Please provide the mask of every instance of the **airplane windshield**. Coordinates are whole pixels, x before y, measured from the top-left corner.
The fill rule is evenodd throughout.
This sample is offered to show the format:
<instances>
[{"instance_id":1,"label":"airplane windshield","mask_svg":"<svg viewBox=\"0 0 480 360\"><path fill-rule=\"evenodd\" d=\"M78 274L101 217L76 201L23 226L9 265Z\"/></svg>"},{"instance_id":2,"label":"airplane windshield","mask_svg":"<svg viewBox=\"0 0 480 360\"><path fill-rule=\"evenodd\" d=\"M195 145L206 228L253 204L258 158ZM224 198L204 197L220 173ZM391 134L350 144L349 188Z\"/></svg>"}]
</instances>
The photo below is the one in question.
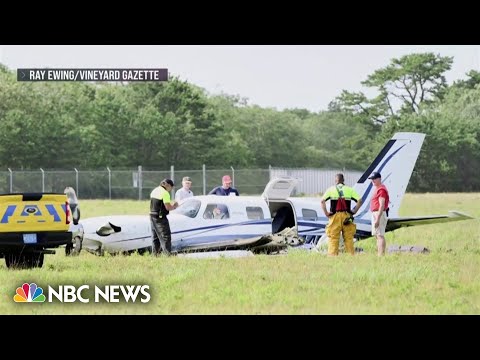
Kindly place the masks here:
<instances>
[{"instance_id":1,"label":"airplane windshield","mask_svg":"<svg viewBox=\"0 0 480 360\"><path fill-rule=\"evenodd\" d=\"M178 208L170 212L173 213L184 215L191 218L197 217L196 216L200 208L201 202L200 200L194 199L187 199L187 200L180 204Z\"/></svg>"}]
</instances>

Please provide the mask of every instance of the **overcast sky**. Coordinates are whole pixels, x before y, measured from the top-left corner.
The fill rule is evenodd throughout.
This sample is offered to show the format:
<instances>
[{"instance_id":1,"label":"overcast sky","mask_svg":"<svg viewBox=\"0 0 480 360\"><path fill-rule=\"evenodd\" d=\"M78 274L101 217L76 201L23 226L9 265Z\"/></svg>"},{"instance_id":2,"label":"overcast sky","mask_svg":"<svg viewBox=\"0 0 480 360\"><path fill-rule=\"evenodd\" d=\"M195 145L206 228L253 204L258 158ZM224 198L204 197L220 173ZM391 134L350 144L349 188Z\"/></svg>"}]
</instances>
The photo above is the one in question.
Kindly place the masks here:
<instances>
[{"instance_id":1,"label":"overcast sky","mask_svg":"<svg viewBox=\"0 0 480 360\"><path fill-rule=\"evenodd\" d=\"M250 46L242 45L146 46L108 46L104 45L88 46L69 45L55 46L0 45L0 62L12 69L33 67L68 68L168 68L170 73L206 89L209 93L214 94L222 92L247 98L249 104L257 104L263 107L274 107L280 110L287 108L305 108L315 112L327 109L328 103L341 93L342 89L353 91L363 91L370 96L376 95L372 90L363 88L360 83L375 70L387 66L391 59L416 52L432 52L445 56L454 56L453 68L446 75L449 85L455 80L466 78L465 73L473 69L480 71L480 45L474 45L320 45L302 46L260 45Z\"/></svg>"}]
</instances>

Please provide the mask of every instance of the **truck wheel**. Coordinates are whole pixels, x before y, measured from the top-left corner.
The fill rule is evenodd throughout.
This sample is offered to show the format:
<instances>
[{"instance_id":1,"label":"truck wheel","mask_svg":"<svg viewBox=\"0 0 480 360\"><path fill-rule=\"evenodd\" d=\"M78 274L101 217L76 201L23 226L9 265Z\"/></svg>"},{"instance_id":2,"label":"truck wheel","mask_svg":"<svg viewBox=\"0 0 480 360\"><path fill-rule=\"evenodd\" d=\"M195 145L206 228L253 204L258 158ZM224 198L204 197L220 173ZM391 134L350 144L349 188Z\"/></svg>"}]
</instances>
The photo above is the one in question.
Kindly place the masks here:
<instances>
[{"instance_id":1,"label":"truck wheel","mask_svg":"<svg viewBox=\"0 0 480 360\"><path fill-rule=\"evenodd\" d=\"M15 253L5 254L5 260L7 268L19 268L17 269L25 268L29 268L29 267L24 254Z\"/></svg>"},{"instance_id":2,"label":"truck wheel","mask_svg":"<svg viewBox=\"0 0 480 360\"><path fill-rule=\"evenodd\" d=\"M73 248L73 244L67 244L65 248L65 255L68 256L70 255Z\"/></svg>"},{"instance_id":3,"label":"truck wheel","mask_svg":"<svg viewBox=\"0 0 480 360\"><path fill-rule=\"evenodd\" d=\"M19 255L13 254L6 254L5 257L5 261L7 268L11 268L16 266L15 265L18 263L18 259Z\"/></svg>"},{"instance_id":4,"label":"truck wheel","mask_svg":"<svg viewBox=\"0 0 480 360\"><path fill-rule=\"evenodd\" d=\"M40 268L43 266L44 258L44 253L37 254L33 253L27 253L25 254L8 254L5 256L5 260L7 268L29 269L37 267Z\"/></svg>"},{"instance_id":5,"label":"truck wheel","mask_svg":"<svg viewBox=\"0 0 480 360\"><path fill-rule=\"evenodd\" d=\"M29 254L30 256L30 261L31 267L43 268L44 258L45 254L43 253L37 254L33 253L35 254Z\"/></svg>"}]
</instances>

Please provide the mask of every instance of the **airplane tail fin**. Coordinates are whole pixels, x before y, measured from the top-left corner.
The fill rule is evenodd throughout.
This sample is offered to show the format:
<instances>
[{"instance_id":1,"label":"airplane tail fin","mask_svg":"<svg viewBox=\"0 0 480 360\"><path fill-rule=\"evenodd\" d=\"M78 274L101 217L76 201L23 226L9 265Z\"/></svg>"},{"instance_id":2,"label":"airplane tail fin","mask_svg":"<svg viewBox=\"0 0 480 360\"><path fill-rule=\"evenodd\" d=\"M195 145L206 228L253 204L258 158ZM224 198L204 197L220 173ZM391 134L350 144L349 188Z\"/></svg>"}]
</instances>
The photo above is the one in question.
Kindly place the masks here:
<instances>
[{"instance_id":1,"label":"airplane tail fin","mask_svg":"<svg viewBox=\"0 0 480 360\"><path fill-rule=\"evenodd\" d=\"M388 189L390 198L389 209L389 217L398 217L398 211L400 206L416 162L425 138L425 134L421 133L414 133L402 132L394 134L360 178L354 186L355 189L362 198L363 203L356 216L358 218L370 219L370 202L373 191L373 186L371 182L368 178L374 171L381 173L382 181Z\"/></svg>"}]
</instances>

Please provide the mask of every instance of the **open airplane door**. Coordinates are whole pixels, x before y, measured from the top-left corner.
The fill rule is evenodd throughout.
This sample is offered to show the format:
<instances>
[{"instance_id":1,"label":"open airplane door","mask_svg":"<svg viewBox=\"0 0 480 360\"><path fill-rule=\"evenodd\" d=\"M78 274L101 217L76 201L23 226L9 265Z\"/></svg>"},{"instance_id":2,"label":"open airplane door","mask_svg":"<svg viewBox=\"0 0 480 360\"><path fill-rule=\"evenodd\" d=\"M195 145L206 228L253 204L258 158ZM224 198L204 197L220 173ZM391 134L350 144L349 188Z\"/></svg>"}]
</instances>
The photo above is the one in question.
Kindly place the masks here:
<instances>
[{"instance_id":1,"label":"open airplane door","mask_svg":"<svg viewBox=\"0 0 480 360\"><path fill-rule=\"evenodd\" d=\"M298 183L298 179L293 178L289 177L281 177L279 178L275 178L270 181L266 186L262 196L264 198L268 201L269 200L283 200L289 197L294 189Z\"/></svg>"}]
</instances>

